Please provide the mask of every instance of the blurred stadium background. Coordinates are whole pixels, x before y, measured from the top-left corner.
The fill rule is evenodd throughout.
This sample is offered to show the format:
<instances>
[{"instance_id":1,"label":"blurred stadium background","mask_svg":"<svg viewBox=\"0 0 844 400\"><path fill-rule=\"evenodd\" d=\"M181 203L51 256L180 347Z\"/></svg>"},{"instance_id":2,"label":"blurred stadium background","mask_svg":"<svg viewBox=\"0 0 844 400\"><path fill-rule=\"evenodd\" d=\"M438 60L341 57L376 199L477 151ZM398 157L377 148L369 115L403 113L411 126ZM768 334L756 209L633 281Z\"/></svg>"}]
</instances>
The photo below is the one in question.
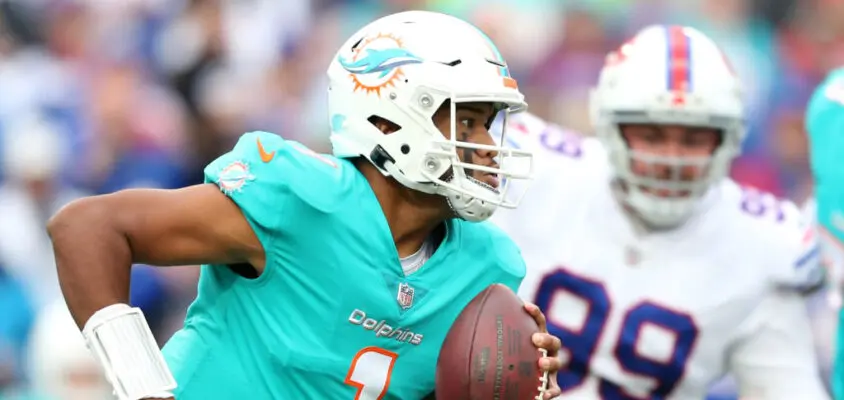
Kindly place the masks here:
<instances>
[{"instance_id":1,"label":"blurred stadium background","mask_svg":"<svg viewBox=\"0 0 844 400\"><path fill-rule=\"evenodd\" d=\"M536 114L588 134L586 90L595 82L605 54L638 29L652 23L683 23L702 29L723 46L746 85L751 114L751 129L744 155L734 168L735 178L800 202L811 188L802 115L811 90L831 67L844 64L844 0L199 0L0 0L0 399L72 399L72 386L86 399L106 398L81 389L95 386L100 379L95 365L87 365L81 342L62 304L49 240L43 228L47 218L70 199L133 187L171 188L201 182L203 165L228 149L243 131L268 130L328 152L325 69L338 44L356 29L380 15L407 9L431 9L461 16L480 26L498 43ZM162 344L180 326L186 306L194 296L197 268L158 269L138 266L133 273L132 302L142 307ZM824 297L819 297L813 308L823 369L828 369L836 317ZM712 398L731 399L730 383L717 384ZM50 398L50 390L64 394Z\"/></svg>"}]
</instances>

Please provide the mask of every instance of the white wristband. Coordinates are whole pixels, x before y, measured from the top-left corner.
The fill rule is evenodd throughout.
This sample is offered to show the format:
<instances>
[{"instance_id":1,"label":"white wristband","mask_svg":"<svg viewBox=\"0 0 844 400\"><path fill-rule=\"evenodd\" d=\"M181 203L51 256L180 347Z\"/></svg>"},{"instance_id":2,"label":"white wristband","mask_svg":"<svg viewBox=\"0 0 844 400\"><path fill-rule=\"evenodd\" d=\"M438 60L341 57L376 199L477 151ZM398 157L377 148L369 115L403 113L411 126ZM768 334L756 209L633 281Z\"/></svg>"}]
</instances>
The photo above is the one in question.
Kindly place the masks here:
<instances>
[{"instance_id":1,"label":"white wristband","mask_svg":"<svg viewBox=\"0 0 844 400\"><path fill-rule=\"evenodd\" d=\"M173 397L172 391L177 386L141 310L124 304L115 304L97 311L85 324L83 334L90 349L102 367L108 380L114 387L118 400L138 400L148 398L166 398Z\"/></svg>"}]
</instances>

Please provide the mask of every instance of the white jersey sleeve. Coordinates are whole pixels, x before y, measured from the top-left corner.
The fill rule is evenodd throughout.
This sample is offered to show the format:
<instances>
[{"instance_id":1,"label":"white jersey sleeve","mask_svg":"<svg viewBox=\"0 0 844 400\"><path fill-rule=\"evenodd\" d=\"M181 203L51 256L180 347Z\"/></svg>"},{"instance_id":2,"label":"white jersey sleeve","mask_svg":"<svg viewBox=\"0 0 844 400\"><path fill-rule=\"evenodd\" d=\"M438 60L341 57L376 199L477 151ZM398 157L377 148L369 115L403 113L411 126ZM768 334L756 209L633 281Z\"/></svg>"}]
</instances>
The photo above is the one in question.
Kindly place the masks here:
<instances>
[{"instance_id":1,"label":"white jersey sleeve","mask_svg":"<svg viewBox=\"0 0 844 400\"><path fill-rule=\"evenodd\" d=\"M768 194L760 194L760 201L765 204L764 196L772 197L767 203L778 205L778 212L781 226L773 228L777 231L773 233L777 235L770 250L760 249L760 251L776 256L770 261L774 266L772 271L775 284L780 287L794 289L801 292L811 292L823 287L825 280L825 271L822 264L821 247L816 225L807 220L805 214L793 203L789 201L779 201Z\"/></svg>"},{"instance_id":2,"label":"white jersey sleeve","mask_svg":"<svg viewBox=\"0 0 844 400\"><path fill-rule=\"evenodd\" d=\"M735 344L729 355L729 368L739 383L740 393L744 398L752 399L779 400L803 399L808 400L825 400L829 397L819 377L819 371L815 356L810 322L807 313L805 299L799 293L789 290L781 290L773 292L763 300L742 328L747 332L746 336Z\"/></svg>"},{"instance_id":3,"label":"white jersey sleeve","mask_svg":"<svg viewBox=\"0 0 844 400\"><path fill-rule=\"evenodd\" d=\"M816 228L806 220L804 213L791 201L780 199L769 193L763 192L751 187L743 187L732 181L727 181L721 185L725 197L729 199L728 203L737 203L741 216L725 217L725 229L741 230L752 236L742 240L748 246L743 250L754 256L754 263L764 269L760 273L768 277L774 286L805 292L810 292L823 286L825 276L821 262L819 241Z\"/></svg>"},{"instance_id":4,"label":"white jersey sleeve","mask_svg":"<svg viewBox=\"0 0 844 400\"><path fill-rule=\"evenodd\" d=\"M818 237L815 230L795 204L768 194L730 182L723 187L728 197L738 200L744 218L736 219L727 228L753 237L745 241L759 277L768 277L768 287L750 314L734 332L734 341L728 353L729 368L738 382L742 396L752 399L829 399L820 377L811 322L808 315L806 293L821 287L824 281L824 275L820 260Z\"/></svg>"}]
</instances>

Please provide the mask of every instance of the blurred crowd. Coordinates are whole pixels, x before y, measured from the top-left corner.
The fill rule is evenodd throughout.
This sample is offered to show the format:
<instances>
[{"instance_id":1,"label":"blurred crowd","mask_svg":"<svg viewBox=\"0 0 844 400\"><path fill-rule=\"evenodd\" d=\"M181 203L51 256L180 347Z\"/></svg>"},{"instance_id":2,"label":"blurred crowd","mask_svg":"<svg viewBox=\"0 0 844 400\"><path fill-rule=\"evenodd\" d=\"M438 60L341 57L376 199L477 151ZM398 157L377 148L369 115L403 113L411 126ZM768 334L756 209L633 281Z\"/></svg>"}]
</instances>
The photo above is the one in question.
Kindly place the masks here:
<instances>
[{"instance_id":1,"label":"blurred crowd","mask_svg":"<svg viewBox=\"0 0 844 400\"><path fill-rule=\"evenodd\" d=\"M338 45L359 27L379 16L406 9L428 9L450 13L471 20L491 36L505 56L534 113L588 134L587 91L596 80L605 55L637 30L652 23L683 23L701 29L722 45L745 84L751 113L750 135L733 175L739 180L801 202L811 188L802 115L810 92L829 69L844 64L844 0L453 0L0 0L0 398L55 399L72 398L67 386L77 387L80 398L99 399L97 366L90 363L60 296L50 242L44 230L45 222L60 206L77 197L135 187L173 188L201 182L203 166L228 149L242 132L264 129L328 152L325 69ZM196 267L157 269L137 265L133 272L132 302L143 309L162 344L179 327L187 305L195 295ZM822 361L828 366L835 317L822 296L815 311ZM65 387L63 396L51 397L56 387Z\"/></svg>"}]
</instances>

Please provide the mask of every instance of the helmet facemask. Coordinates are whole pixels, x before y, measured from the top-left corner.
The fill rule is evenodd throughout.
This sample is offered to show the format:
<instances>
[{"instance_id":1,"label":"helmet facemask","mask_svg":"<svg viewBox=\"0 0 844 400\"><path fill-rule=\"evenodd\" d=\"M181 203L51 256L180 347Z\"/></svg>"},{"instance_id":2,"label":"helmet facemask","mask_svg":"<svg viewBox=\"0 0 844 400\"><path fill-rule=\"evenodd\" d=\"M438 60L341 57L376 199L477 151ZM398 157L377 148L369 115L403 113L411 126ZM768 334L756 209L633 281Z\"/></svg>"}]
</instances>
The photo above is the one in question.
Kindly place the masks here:
<instances>
[{"instance_id":1,"label":"helmet facemask","mask_svg":"<svg viewBox=\"0 0 844 400\"><path fill-rule=\"evenodd\" d=\"M643 221L654 228L669 228L677 226L686 221L712 185L727 176L731 162L739 153L740 143L739 126L737 122L716 118L704 124L696 124L664 122L654 123L652 118L616 118L617 122L603 136L610 150L610 155L620 189L618 193L622 201L636 212ZM664 155L649 149L632 149L623 132L623 125L642 124L661 126L675 125L681 127L711 129L717 131L719 141L711 154ZM692 134L686 131L684 135Z\"/></svg>"},{"instance_id":2,"label":"helmet facemask","mask_svg":"<svg viewBox=\"0 0 844 400\"><path fill-rule=\"evenodd\" d=\"M461 125L461 107L472 105L472 109L488 104L492 105L492 117L484 121L476 120L475 124L484 124L486 131L497 116L506 122L510 113L519 110L499 102L489 102L482 98L471 98L461 99L457 95L445 100L435 114L447 112L449 120L446 132L437 127L433 116L427 122L430 139L422 151L420 174L424 182L410 180L404 172L396 166L383 147L376 149L374 163L406 187L423 192L444 196L457 217L472 221L486 220L498 207L511 208L517 207L526 190L526 184L516 193L511 192L511 184L514 179L529 179L532 175L532 156L530 152L499 145L505 142L507 124L488 144L474 140L479 133L470 133L468 128ZM412 145L405 144L400 150L410 153L415 150ZM451 98L460 99L454 102ZM478 156L483 153L489 156Z\"/></svg>"}]
</instances>

